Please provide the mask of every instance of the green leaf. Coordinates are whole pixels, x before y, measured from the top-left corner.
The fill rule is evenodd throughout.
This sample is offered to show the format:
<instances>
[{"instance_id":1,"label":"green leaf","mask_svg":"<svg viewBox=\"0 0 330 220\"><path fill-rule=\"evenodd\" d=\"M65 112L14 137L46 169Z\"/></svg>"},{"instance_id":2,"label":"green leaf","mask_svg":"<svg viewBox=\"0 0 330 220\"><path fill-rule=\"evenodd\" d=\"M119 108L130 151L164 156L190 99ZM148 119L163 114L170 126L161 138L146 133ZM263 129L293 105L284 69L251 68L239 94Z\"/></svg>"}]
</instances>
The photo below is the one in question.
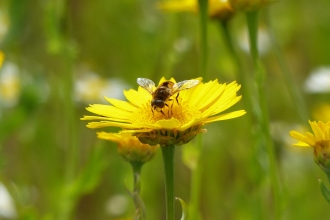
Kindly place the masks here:
<instances>
[{"instance_id":1,"label":"green leaf","mask_svg":"<svg viewBox=\"0 0 330 220\"><path fill-rule=\"evenodd\" d=\"M318 179L320 187L321 192L326 201L330 204L330 191L325 185L321 179Z\"/></svg>"},{"instance_id":2,"label":"green leaf","mask_svg":"<svg viewBox=\"0 0 330 220\"><path fill-rule=\"evenodd\" d=\"M200 61L201 59L200 65L201 63L201 74L200 74L204 79L206 78L207 66L207 61L208 57L207 52L208 54L207 41L207 31L208 11L208 1L206 0L198 0L200 16L200 41L201 57Z\"/></svg>"},{"instance_id":3,"label":"green leaf","mask_svg":"<svg viewBox=\"0 0 330 220\"><path fill-rule=\"evenodd\" d=\"M176 196L176 200L179 200L181 204L182 208L182 215L181 220L186 220L188 219L187 214L188 211L186 203L181 198L177 197Z\"/></svg>"}]
</instances>

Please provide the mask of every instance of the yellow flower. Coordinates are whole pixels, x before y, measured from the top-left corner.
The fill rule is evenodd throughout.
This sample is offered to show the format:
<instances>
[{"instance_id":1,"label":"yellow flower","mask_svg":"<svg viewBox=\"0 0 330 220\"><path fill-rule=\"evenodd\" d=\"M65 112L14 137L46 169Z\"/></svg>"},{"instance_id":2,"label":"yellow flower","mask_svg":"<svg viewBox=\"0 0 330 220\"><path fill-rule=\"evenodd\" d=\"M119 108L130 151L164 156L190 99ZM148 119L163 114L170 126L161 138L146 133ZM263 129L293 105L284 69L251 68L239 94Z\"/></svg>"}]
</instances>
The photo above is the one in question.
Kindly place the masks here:
<instances>
[{"instance_id":1,"label":"yellow flower","mask_svg":"<svg viewBox=\"0 0 330 220\"><path fill-rule=\"evenodd\" d=\"M313 108L312 113L313 118L317 119L315 120L330 121L330 113L329 115L330 109L330 104L326 103L320 103Z\"/></svg>"},{"instance_id":2,"label":"yellow flower","mask_svg":"<svg viewBox=\"0 0 330 220\"><path fill-rule=\"evenodd\" d=\"M6 63L2 68L0 74L0 105L7 107L11 107L15 106L18 102L20 97L21 87L21 80L19 75L19 71L18 67L14 64L10 62L6 62ZM0 63L1 61L1 54L0 56Z\"/></svg>"},{"instance_id":3,"label":"yellow flower","mask_svg":"<svg viewBox=\"0 0 330 220\"><path fill-rule=\"evenodd\" d=\"M296 145L294 146L307 147L313 147L314 149L314 159L317 164L326 172L330 172L330 120L326 123L320 122L322 121L314 122L309 121L309 123L313 131L313 133L308 132L304 135L296 131L292 131L290 132L290 136L298 140L299 142L293 145Z\"/></svg>"},{"instance_id":4,"label":"yellow flower","mask_svg":"<svg viewBox=\"0 0 330 220\"><path fill-rule=\"evenodd\" d=\"M199 10L198 0L169 0L167 1L163 1L165 2L159 4L158 7L162 10L170 12L190 12L197 13ZM231 17L234 13L233 9L232 9L227 0L209 0L208 4L208 11L209 15L211 18L215 18L223 20L225 20Z\"/></svg>"},{"instance_id":5,"label":"yellow flower","mask_svg":"<svg viewBox=\"0 0 330 220\"><path fill-rule=\"evenodd\" d=\"M145 144L141 143L137 137L133 136L129 133L121 133L115 134L117 133L98 132L97 134L100 139L108 140L113 142L118 143L118 152L123 158L129 162L133 163L137 162L140 163L144 163L150 161L155 155L157 151L158 147L159 146L150 146L149 144Z\"/></svg>"},{"instance_id":6,"label":"yellow flower","mask_svg":"<svg viewBox=\"0 0 330 220\"><path fill-rule=\"evenodd\" d=\"M1 50L0 52L0 67L1 69L5 56L4 54Z\"/></svg>"},{"instance_id":7,"label":"yellow flower","mask_svg":"<svg viewBox=\"0 0 330 220\"><path fill-rule=\"evenodd\" d=\"M142 143L147 143L151 145L161 144L161 146L174 145L181 145L187 143L199 133L207 131L201 127L204 125L212 122L234 118L244 115L246 112L241 110L223 114L219 114L235 104L242 98L236 94L240 87L236 82L225 84L219 84L217 79L206 83L200 82L197 86L178 92L179 96L172 97L172 99L167 101L167 105L162 109L164 113L156 111L151 108L152 95L140 86L136 92L136 90L123 91L128 100L128 102L109 98L105 98L111 105L93 104L85 109L100 116L84 116L83 120L102 120L97 122L91 122L86 126L89 128L119 127L125 130L121 132L127 132L137 136ZM166 79L162 78L159 84L163 83ZM173 77L170 81L176 83ZM154 86L153 91L157 90Z\"/></svg>"},{"instance_id":8,"label":"yellow flower","mask_svg":"<svg viewBox=\"0 0 330 220\"><path fill-rule=\"evenodd\" d=\"M265 6L274 1L275 0L228 0L229 2L229 3L235 11L252 11L257 10L260 8Z\"/></svg>"}]
</instances>

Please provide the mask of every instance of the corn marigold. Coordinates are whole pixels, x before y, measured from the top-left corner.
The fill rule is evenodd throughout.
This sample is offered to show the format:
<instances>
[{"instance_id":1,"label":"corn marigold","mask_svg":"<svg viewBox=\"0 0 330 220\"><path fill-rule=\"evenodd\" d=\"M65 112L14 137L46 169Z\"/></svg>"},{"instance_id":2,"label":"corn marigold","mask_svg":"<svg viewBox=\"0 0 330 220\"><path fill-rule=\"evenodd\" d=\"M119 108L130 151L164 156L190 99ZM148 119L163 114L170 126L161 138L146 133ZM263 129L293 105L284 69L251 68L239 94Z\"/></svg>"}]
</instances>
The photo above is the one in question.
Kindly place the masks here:
<instances>
[{"instance_id":1,"label":"corn marigold","mask_svg":"<svg viewBox=\"0 0 330 220\"><path fill-rule=\"evenodd\" d=\"M233 7L235 11L254 11L259 9L269 4L274 2L276 0L228 0L230 5Z\"/></svg>"},{"instance_id":2,"label":"corn marigold","mask_svg":"<svg viewBox=\"0 0 330 220\"><path fill-rule=\"evenodd\" d=\"M134 136L133 137L131 133L114 133L102 132L98 132L97 134L98 138L114 142L118 144L118 153L127 161L133 163L145 163L151 160L156 154L159 147L157 146L151 146L148 144L144 144L140 142L138 138Z\"/></svg>"},{"instance_id":3,"label":"corn marigold","mask_svg":"<svg viewBox=\"0 0 330 220\"><path fill-rule=\"evenodd\" d=\"M158 8L164 11L171 12L188 12L197 13L199 10L198 0L169 0L158 4ZM218 0L209 0L208 3L208 13L211 18L215 18L223 20L225 20L229 18L234 14L234 10L232 8L229 4L227 0L220 1Z\"/></svg>"},{"instance_id":4,"label":"corn marigold","mask_svg":"<svg viewBox=\"0 0 330 220\"><path fill-rule=\"evenodd\" d=\"M240 101L241 97L236 94L240 87L236 82L220 84L217 79L206 83L199 82L196 86L179 92L177 96L171 98L160 112L152 109L151 104L153 97L146 89L139 87L137 91L132 89L123 92L128 101L123 101L110 98L104 98L112 105L93 104L86 108L88 111L101 116L84 116L81 120L98 120L100 121L88 123L87 128L93 128L116 127L122 128L124 133L130 133L135 136L143 143L154 145L158 144L161 146L175 145L179 146L188 142L194 138L197 134L207 131L202 127L206 124L217 121L235 118L246 114L245 110L240 110L223 114L219 114ZM166 81L163 77L158 84L160 85ZM157 87L153 86L151 91L156 91ZM171 77L170 81L176 84L175 80Z\"/></svg>"},{"instance_id":5,"label":"corn marigold","mask_svg":"<svg viewBox=\"0 0 330 220\"><path fill-rule=\"evenodd\" d=\"M0 69L2 67L4 60L5 56L3 52L1 50L0 53Z\"/></svg>"},{"instance_id":6,"label":"corn marigold","mask_svg":"<svg viewBox=\"0 0 330 220\"><path fill-rule=\"evenodd\" d=\"M290 136L298 140L299 142L293 145L303 147L313 147L314 151L314 159L315 161L325 172L330 173L330 120L326 123L322 122L323 121L313 122L309 121L309 123L312 129L313 133L308 132L304 135L296 131L292 131L290 132Z\"/></svg>"}]
</instances>

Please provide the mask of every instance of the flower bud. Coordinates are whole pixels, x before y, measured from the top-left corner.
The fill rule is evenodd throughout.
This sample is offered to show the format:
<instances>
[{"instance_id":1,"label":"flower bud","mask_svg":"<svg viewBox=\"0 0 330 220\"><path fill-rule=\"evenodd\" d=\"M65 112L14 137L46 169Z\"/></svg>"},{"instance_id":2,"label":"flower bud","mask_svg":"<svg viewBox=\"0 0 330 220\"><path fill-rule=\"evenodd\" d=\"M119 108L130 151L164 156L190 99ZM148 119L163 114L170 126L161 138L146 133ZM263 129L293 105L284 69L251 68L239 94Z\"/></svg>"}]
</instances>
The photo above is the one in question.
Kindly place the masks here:
<instances>
[{"instance_id":1,"label":"flower bud","mask_svg":"<svg viewBox=\"0 0 330 220\"><path fill-rule=\"evenodd\" d=\"M327 175L330 175L330 140L323 140L315 143L314 148L314 160Z\"/></svg>"},{"instance_id":2,"label":"flower bud","mask_svg":"<svg viewBox=\"0 0 330 220\"><path fill-rule=\"evenodd\" d=\"M158 146L150 146L149 144L145 144L141 143L137 137L133 136L129 133L123 133L125 132L117 133L98 132L97 134L100 139L110 140L110 141L118 143L118 153L127 161L131 163L144 163L150 161L155 155L158 149Z\"/></svg>"}]
</instances>

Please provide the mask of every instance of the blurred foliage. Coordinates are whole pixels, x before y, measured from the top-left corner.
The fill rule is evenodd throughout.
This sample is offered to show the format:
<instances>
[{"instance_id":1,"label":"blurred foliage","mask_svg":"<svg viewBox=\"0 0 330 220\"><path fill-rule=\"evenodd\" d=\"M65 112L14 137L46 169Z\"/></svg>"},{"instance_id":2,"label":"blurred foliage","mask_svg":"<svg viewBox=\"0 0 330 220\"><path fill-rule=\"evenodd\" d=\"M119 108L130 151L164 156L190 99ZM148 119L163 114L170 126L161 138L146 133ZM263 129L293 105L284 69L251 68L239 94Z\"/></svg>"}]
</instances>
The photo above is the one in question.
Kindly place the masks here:
<instances>
[{"instance_id":1,"label":"blurred foliage","mask_svg":"<svg viewBox=\"0 0 330 220\"><path fill-rule=\"evenodd\" d=\"M78 120L82 115L87 114L84 108L88 104L74 100L75 83L79 77L87 72L95 73L104 80L121 79L124 83L120 90L137 89L136 78L145 77L157 82L162 76L175 77L178 81L199 77L200 44L199 18L196 14L184 13L164 13L156 8L156 0L89 1L59 0L2 0L0 4L0 48L6 55L0 74L5 74L6 65L14 63L20 83L20 88L16 103L11 106L3 104L4 97L0 97L0 180L11 194L16 215L4 216L0 206L0 219L80 219L127 219L134 214L133 204L126 190L125 179L131 180L131 167L116 153L116 144L97 139L94 131L85 128L86 122ZM312 149L300 149L293 147L288 132L292 129L302 129L308 123L300 118L283 77L271 41L267 41L267 15L271 19L272 27L292 74L309 112L317 112L316 106L329 104L329 92L310 93L305 90L305 81L311 72L319 67L330 66L330 45L328 41L330 34L330 1L324 1L290 0L275 2L260 12L260 30L266 30L266 41L261 47L261 54L267 74L266 89L273 138L279 167L282 192L282 219L323 219L329 216L327 203L319 190L318 178L327 178L313 162ZM204 134L205 144L203 148L202 163L203 168L200 206L203 219L271 219L272 200L269 184L267 160L261 147L254 147L253 132L258 131L248 114L241 118L208 125L208 133ZM237 80L243 87L248 86L239 81L238 74L243 74L252 83L251 61L248 54L245 18L244 13L237 13L227 24L243 67L243 72L237 67L226 42L224 32L217 20L208 21L208 61L206 81L217 78L222 82ZM141 196L146 205L147 219L164 219L164 193L162 160L159 153L155 159L144 166L141 179ZM183 165L193 163L186 154L182 162L181 148L177 148L176 167L176 195L189 204L191 169ZM234 109L247 109L246 103L251 100L245 95ZM177 220L181 215L180 202L176 202ZM321 120L329 115L315 113ZM102 95L113 96L113 91Z\"/></svg>"}]
</instances>

